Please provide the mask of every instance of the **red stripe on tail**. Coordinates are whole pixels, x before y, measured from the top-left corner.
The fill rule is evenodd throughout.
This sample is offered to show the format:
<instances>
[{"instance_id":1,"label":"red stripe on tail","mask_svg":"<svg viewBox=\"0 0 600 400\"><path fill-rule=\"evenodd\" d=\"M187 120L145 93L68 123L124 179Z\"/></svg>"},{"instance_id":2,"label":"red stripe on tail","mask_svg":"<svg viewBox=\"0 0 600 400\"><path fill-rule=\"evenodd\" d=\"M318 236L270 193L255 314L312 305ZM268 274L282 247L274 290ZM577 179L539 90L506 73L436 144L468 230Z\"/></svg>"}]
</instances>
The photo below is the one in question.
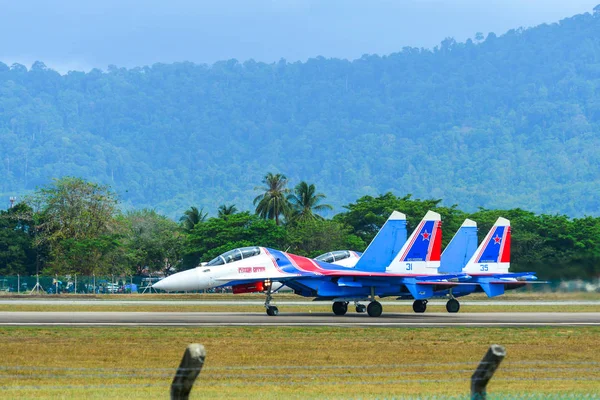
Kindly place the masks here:
<instances>
[{"instance_id":1,"label":"red stripe on tail","mask_svg":"<svg viewBox=\"0 0 600 400\"><path fill-rule=\"evenodd\" d=\"M431 255L430 253L429 261L440 261L441 257L441 250L442 236L441 221L437 221L435 225L435 231L433 247L431 250Z\"/></svg>"},{"instance_id":2,"label":"red stripe on tail","mask_svg":"<svg viewBox=\"0 0 600 400\"><path fill-rule=\"evenodd\" d=\"M506 229L507 230L504 241L503 246L503 251L500 258L500 262L510 262L510 246L511 234L511 230L510 226L507 226Z\"/></svg>"}]
</instances>

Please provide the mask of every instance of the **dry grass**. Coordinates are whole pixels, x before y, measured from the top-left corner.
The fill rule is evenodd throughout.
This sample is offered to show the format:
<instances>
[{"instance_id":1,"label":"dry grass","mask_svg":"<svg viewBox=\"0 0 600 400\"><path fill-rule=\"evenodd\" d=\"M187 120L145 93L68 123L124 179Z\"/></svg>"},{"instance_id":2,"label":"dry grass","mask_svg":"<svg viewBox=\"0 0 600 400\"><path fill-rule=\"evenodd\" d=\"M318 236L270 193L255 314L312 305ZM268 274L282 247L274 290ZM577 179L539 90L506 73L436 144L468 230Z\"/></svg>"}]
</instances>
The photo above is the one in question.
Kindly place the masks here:
<instances>
[{"instance_id":1,"label":"dry grass","mask_svg":"<svg viewBox=\"0 0 600 400\"><path fill-rule=\"evenodd\" d=\"M204 344L208 353L206 366L193 392L199 398L381 398L423 395L449 396L468 393L468 378L491 342L506 345L508 354L489 387L490 392L519 393L597 393L600 389L600 366L595 364L600 343L600 328L443 328L419 329L399 328L267 328L257 327L213 328L0 328L1 382L0 396L7 398L165 398L175 369L187 343L198 342Z\"/></svg>"}]
</instances>

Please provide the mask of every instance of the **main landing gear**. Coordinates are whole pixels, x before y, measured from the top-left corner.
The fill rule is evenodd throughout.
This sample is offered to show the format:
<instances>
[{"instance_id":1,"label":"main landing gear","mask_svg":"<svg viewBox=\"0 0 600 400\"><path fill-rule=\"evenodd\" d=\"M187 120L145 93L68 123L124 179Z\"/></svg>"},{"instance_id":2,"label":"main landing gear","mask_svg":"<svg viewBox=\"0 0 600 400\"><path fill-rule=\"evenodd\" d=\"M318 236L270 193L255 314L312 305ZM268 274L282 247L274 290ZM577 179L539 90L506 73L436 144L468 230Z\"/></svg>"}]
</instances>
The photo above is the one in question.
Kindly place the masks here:
<instances>
[{"instance_id":1,"label":"main landing gear","mask_svg":"<svg viewBox=\"0 0 600 400\"><path fill-rule=\"evenodd\" d=\"M460 303L454 298L450 298L446 304L446 308L449 313L456 313L459 311L460 307Z\"/></svg>"},{"instance_id":2,"label":"main landing gear","mask_svg":"<svg viewBox=\"0 0 600 400\"><path fill-rule=\"evenodd\" d=\"M413 311L416 313L424 313L426 310L428 301L426 300L415 300L413 303Z\"/></svg>"},{"instance_id":3,"label":"main landing gear","mask_svg":"<svg viewBox=\"0 0 600 400\"><path fill-rule=\"evenodd\" d=\"M378 302L374 300L375 301L371 301L367 307L367 312L370 317L377 317L381 316L382 312L382 307L381 303Z\"/></svg>"},{"instance_id":4,"label":"main landing gear","mask_svg":"<svg viewBox=\"0 0 600 400\"><path fill-rule=\"evenodd\" d=\"M268 316L277 316L279 311L277 307L273 305L270 304L272 300L272 293L270 289L269 289L266 296L265 304L266 312Z\"/></svg>"},{"instance_id":5,"label":"main landing gear","mask_svg":"<svg viewBox=\"0 0 600 400\"><path fill-rule=\"evenodd\" d=\"M413 303L413 311L416 313L423 313L426 311L428 300L415 300ZM460 303L454 298L450 298L446 304L446 310L450 313L457 313L460 308Z\"/></svg>"},{"instance_id":6,"label":"main landing gear","mask_svg":"<svg viewBox=\"0 0 600 400\"><path fill-rule=\"evenodd\" d=\"M348 309L348 302L344 302L339 301L335 302L334 302L332 306L332 310L335 315L342 316L346 314Z\"/></svg>"},{"instance_id":7,"label":"main landing gear","mask_svg":"<svg viewBox=\"0 0 600 400\"><path fill-rule=\"evenodd\" d=\"M450 298L446 304L446 310L450 313L456 313L459 311L460 307L460 303L455 299L453 295L452 288L450 288L449 293Z\"/></svg>"},{"instance_id":8,"label":"main landing gear","mask_svg":"<svg viewBox=\"0 0 600 400\"><path fill-rule=\"evenodd\" d=\"M357 313L367 313L371 317L379 317L382 313L382 306L379 302L375 301L371 301L368 306L355 302L355 309ZM348 302L338 301L333 303L332 310L335 315L342 316L346 314L348 310Z\"/></svg>"}]
</instances>

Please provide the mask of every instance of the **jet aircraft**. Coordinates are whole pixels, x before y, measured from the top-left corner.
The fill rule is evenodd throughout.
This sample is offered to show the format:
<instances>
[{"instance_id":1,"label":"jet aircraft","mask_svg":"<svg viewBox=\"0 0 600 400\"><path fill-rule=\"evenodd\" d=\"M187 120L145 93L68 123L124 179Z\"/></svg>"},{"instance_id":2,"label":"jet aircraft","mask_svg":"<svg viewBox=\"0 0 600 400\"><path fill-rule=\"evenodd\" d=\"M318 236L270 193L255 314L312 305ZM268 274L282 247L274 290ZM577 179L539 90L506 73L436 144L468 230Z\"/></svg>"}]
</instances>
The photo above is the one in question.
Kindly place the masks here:
<instances>
[{"instance_id":1,"label":"jet aircraft","mask_svg":"<svg viewBox=\"0 0 600 400\"><path fill-rule=\"evenodd\" d=\"M442 253L438 274L443 275L464 273L466 275L452 285L448 284L434 286L430 297L450 297L446 305L447 311L452 313L459 312L460 304L456 298L464 296L477 292L485 292L490 298L503 294L505 290L515 289L529 283L544 283L537 280L536 274L531 272L517 273L509 273L510 259L510 223L507 219L499 217L479 247L477 245L477 223L467 218ZM418 313L422 313L426 310L428 298L413 300L413 310ZM361 265L368 265L368 262L358 264L359 258L351 257L344 260L346 266L361 270ZM414 299L409 289L396 294L398 299Z\"/></svg>"},{"instance_id":2,"label":"jet aircraft","mask_svg":"<svg viewBox=\"0 0 600 400\"><path fill-rule=\"evenodd\" d=\"M454 271L461 271L471 276L456 287L451 289L453 296L457 297L467 295L474 292L485 292L488 297L493 297L501 295L508 289L515 289L529 283L545 283L538 280L534 272L526 272L510 273L510 252L511 236L510 221L500 216L477 249L472 252L472 245L468 245L469 249L464 254L469 260L464 265L461 260L448 261L451 267L443 270L447 273ZM474 233L468 235L476 235L477 228L474 224Z\"/></svg>"},{"instance_id":3,"label":"jet aircraft","mask_svg":"<svg viewBox=\"0 0 600 400\"><path fill-rule=\"evenodd\" d=\"M278 308L272 304L272 283L281 283L293 289L296 294L321 300L333 300L332 311L337 315L345 315L350 301L355 301L357 313L366 311L370 317L381 316L383 306L374 298L395 295L405 289L415 300L428 299L433 293L433 287L449 287L468 277L463 273L440 275L436 272L440 264L441 242L441 222L439 213L429 211L409 238L405 240L406 218L404 214L394 212L364 253L354 268L348 268L264 247L249 247L231 250L198 267L172 275L154 284L154 288L167 291L190 291L222 286L232 286L234 293L266 292L265 307L268 315L278 315ZM367 308L358 302L369 301Z\"/></svg>"}]
</instances>

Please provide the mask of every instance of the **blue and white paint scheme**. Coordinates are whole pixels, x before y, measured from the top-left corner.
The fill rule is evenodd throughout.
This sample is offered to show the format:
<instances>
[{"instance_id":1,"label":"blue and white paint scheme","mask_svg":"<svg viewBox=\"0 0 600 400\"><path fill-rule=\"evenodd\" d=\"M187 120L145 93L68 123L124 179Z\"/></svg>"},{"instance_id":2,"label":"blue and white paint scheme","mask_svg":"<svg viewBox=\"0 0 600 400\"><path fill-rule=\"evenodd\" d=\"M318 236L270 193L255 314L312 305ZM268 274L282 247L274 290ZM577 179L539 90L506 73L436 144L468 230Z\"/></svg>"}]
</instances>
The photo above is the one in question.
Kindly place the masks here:
<instances>
[{"instance_id":1,"label":"blue and white paint scheme","mask_svg":"<svg viewBox=\"0 0 600 400\"><path fill-rule=\"evenodd\" d=\"M528 283L544 283L538 281L534 272L510 273L510 255L511 233L510 221L500 216L496 221L463 270L471 277L458 287L453 289L453 296L463 296L475 292L485 292L488 297L494 297L504 294L505 290L521 287Z\"/></svg>"},{"instance_id":2,"label":"blue and white paint scheme","mask_svg":"<svg viewBox=\"0 0 600 400\"><path fill-rule=\"evenodd\" d=\"M408 291L416 299L426 298L433 293L433 285L444 286L464 278L464 274L437 274L441 247L441 228L440 215L429 211L396 255L387 246L394 250L402 239L402 226L405 222L405 215L395 212L382 228L384 235L376 237L364 254L371 262L365 271L336 265L264 247L249 247L231 250L196 268L172 275L154 284L154 288L167 291L193 291L222 286L232 286L234 293L267 292L265 306L269 315L276 315L279 311L271 304L274 283L283 284L293 289L296 294L321 300L333 300L333 310L336 315L346 314L349 301L354 301L358 312L366 311L371 316L381 316L382 306L374 298L389 296L402 291ZM370 301L367 308L358 301ZM395 238L390 244L390 236ZM380 256L374 252L384 252Z\"/></svg>"},{"instance_id":3,"label":"blue and white paint scheme","mask_svg":"<svg viewBox=\"0 0 600 400\"><path fill-rule=\"evenodd\" d=\"M477 229L477 225L474 220L466 219L451 240L442 253L441 258L441 264L439 270L440 273L461 273L475 252L478 246Z\"/></svg>"}]
</instances>

